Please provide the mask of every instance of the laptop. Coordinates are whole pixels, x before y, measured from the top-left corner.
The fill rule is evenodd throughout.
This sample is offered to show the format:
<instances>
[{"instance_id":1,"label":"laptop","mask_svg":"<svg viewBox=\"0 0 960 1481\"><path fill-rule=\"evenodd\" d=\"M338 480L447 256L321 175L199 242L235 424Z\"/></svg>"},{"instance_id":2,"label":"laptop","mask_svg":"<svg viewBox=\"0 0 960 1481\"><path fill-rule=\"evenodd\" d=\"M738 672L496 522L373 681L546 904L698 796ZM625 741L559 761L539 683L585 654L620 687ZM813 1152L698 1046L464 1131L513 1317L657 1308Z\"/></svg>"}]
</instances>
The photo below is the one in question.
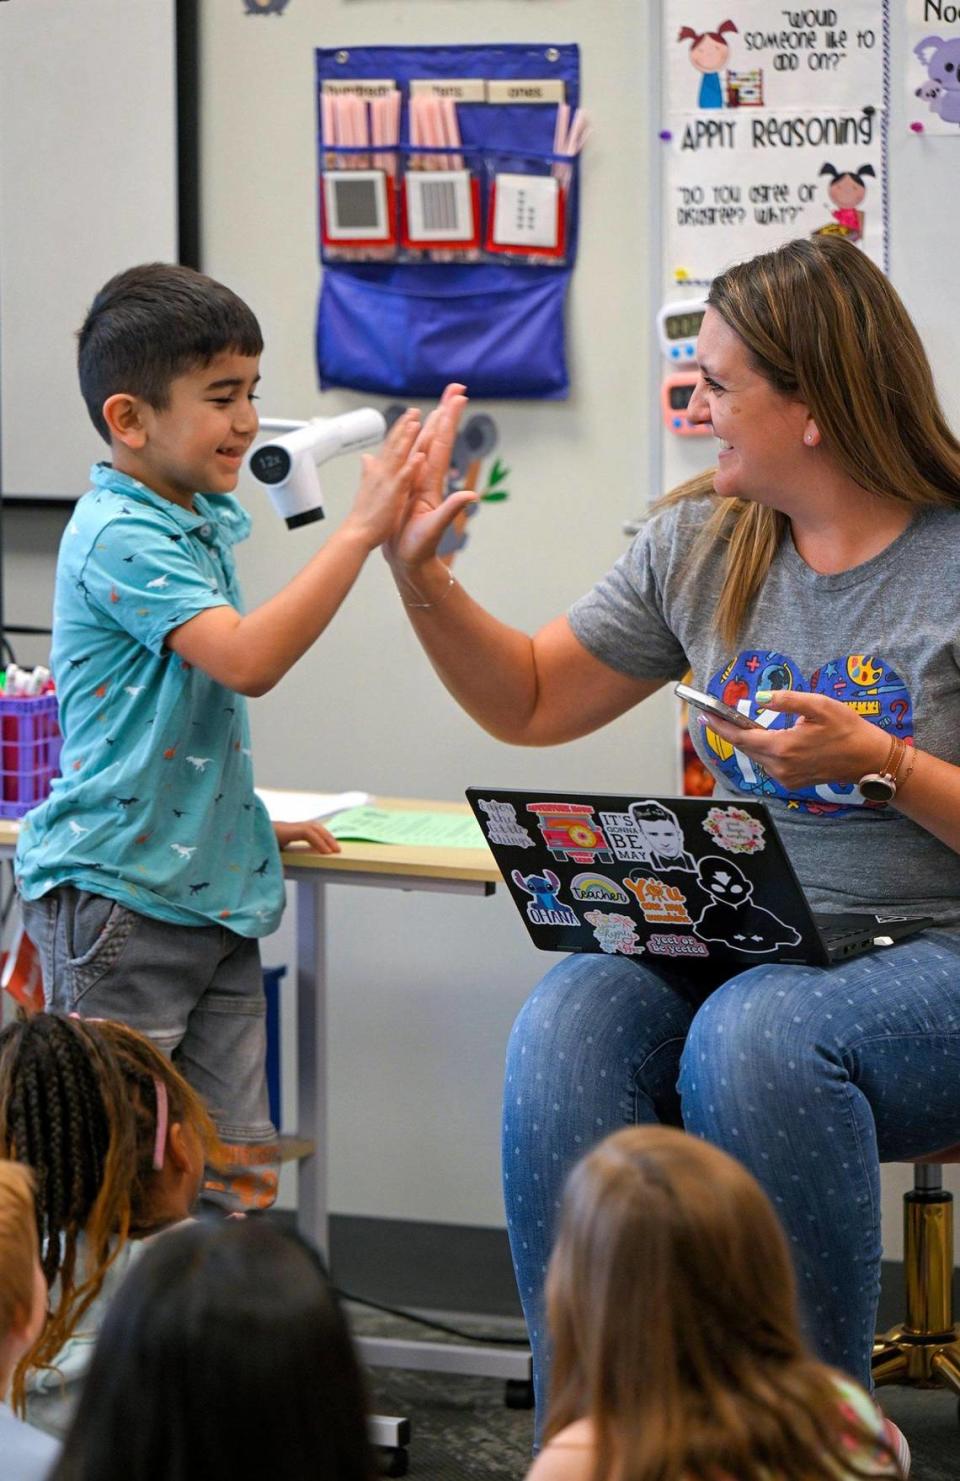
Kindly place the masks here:
<instances>
[{"instance_id":1,"label":"laptop","mask_svg":"<svg viewBox=\"0 0 960 1481\"><path fill-rule=\"evenodd\" d=\"M604 953L754 965L769 962L828 965L892 943L933 925L933 917L814 913L794 872L767 805L754 800L555 793L470 786L465 793L535 946L547 951Z\"/></svg>"}]
</instances>

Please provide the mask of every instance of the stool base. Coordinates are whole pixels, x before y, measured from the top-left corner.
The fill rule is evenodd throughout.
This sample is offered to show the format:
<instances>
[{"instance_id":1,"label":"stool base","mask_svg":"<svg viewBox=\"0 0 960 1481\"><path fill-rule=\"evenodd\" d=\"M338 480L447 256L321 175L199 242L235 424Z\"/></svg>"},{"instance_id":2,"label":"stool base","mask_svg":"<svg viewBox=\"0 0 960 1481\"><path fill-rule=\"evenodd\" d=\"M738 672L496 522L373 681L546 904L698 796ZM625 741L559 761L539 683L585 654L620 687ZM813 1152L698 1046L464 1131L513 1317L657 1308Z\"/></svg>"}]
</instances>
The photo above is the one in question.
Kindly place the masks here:
<instances>
[{"instance_id":1,"label":"stool base","mask_svg":"<svg viewBox=\"0 0 960 1481\"><path fill-rule=\"evenodd\" d=\"M940 1337L922 1336L909 1332L904 1325L898 1325L879 1337L874 1343L871 1363L874 1383L878 1386L893 1383L925 1388L947 1387L960 1397L960 1328L954 1327L953 1331Z\"/></svg>"}]
</instances>

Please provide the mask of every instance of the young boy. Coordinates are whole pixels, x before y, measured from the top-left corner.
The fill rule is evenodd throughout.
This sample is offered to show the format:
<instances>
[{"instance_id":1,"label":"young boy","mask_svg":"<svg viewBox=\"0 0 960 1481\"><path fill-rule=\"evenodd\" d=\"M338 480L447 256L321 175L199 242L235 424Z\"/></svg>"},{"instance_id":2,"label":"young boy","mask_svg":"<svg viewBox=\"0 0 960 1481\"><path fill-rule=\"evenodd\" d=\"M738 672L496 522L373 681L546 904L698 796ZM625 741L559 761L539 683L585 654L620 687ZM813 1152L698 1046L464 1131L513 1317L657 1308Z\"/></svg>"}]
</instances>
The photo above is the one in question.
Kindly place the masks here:
<instances>
[{"instance_id":1,"label":"young boy","mask_svg":"<svg viewBox=\"0 0 960 1481\"><path fill-rule=\"evenodd\" d=\"M23 820L16 865L26 928L39 949L48 1006L123 1021L151 1036L207 1101L235 1165L207 1194L228 1205L267 1206L276 1194L275 1134L267 1113L264 1000L257 938L276 929L284 904L279 848L299 838L325 853L339 846L319 825L272 825L254 790L245 697L266 693L322 633L351 587L367 556L396 526L422 463L415 410L395 423L379 457L366 457L353 508L325 545L277 595L244 616L231 547L249 534L251 519L231 494L259 424L254 404L263 338L246 303L218 282L184 267L154 264L129 269L110 280L96 297L79 334L79 381L92 421L111 447L111 462L97 463L63 537L57 566L52 657L63 737L61 772L48 799Z\"/></svg>"},{"instance_id":2,"label":"young boy","mask_svg":"<svg viewBox=\"0 0 960 1481\"><path fill-rule=\"evenodd\" d=\"M5 1481L39 1481L47 1475L59 1453L59 1446L49 1436L17 1419L4 1402L15 1367L39 1336L47 1314L47 1288L39 1261L32 1177L28 1169L11 1161L0 1162L0 1454Z\"/></svg>"}]
</instances>

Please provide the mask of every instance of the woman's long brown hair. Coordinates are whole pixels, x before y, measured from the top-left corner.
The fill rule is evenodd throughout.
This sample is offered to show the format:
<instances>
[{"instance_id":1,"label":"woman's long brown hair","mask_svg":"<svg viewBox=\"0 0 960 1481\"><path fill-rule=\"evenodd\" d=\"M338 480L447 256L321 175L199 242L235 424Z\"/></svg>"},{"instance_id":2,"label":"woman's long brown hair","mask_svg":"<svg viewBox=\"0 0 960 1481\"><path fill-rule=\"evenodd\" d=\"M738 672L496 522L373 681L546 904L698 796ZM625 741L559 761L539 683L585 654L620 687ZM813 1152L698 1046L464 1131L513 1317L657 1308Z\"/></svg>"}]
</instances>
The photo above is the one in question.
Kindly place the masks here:
<instances>
[{"instance_id":1,"label":"woman's long brown hair","mask_svg":"<svg viewBox=\"0 0 960 1481\"><path fill-rule=\"evenodd\" d=\"M854 483L883 499L911 505L960 505L960 445L942 414L926 352L900 298L885 275L861 250L839 238L823 237L797 240L733 267L713 280L707 301L746 345L755 369L781 394L806 404L818 426L822 448ZM694 551L694 562L719 540L727 544L724 581L713 621L725 640L735 642L787 527L786 516L764 505L736 499L723 501L705 525ZM671 491L657 508L684 498L713 494L713 469Z\"/></svg>"},{"instance_id":2,"label":"woman's long brown hair","mask_svg":"<svg viewBox=\"0 0 960 1481\"><path fill-rule=\"evenodd\" d=\"M843 1414L834 1374L807 1352L799 1332L794 1279L788 1247L772 1206L752 1176L725 1152L671 1127L643 1126L620 1131L603 1141L575 1167L567 1184L560 1227L547 1278L547 1312L554 1346L546 1436L548 1440L577 1419L591 1420L597 1445L593 1481L770 1481L821 1481L825 1475L852 1475L849 1441L860 1440L873 1454L878 1442L850 1413Z\"/></svg>"},{"instance_id":3,"label":"woman's long brown hair","mask_svg":"<svg viewBox=\"0 0 960 1481\"><path fill-rule=\"evenodd\" d=\"M150 1226L157 1080L166 1085L170 1120L192 1126L210 1163L216 1163L219 1147L215 1129L200 1097L146 1037L123 1025L105 1020L88 1020L41 1012L0 1031L0 1155L30 1166L36 1180L36 1216L41 1264L49 1286L58 1283L56 1303L36 1344L19 1362L11 1385L13 1406L22 1412L28 1369L49 1366L101 1289L104 1276L133 1229L144 1233ZM84 1261L79 1259L81 1234L84 1239Z\"/></svg>"}]
</instances>

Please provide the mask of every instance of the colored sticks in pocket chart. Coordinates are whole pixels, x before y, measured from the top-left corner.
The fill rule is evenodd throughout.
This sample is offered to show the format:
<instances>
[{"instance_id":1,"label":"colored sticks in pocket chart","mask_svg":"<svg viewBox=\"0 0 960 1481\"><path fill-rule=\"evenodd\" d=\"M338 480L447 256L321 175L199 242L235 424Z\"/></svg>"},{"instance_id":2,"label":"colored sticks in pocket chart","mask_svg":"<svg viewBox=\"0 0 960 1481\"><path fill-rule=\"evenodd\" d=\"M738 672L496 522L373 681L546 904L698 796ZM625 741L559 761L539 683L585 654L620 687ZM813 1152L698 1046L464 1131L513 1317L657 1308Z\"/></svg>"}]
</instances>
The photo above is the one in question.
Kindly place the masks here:
<instances>
[{"instance_id":1,"label":"colored sticks in pocket chart","mask_svg":"<svg viewBox=\"0 0 960 1481\"><path fill-rule=\"evenodd\" d=\"M323 151L323 167L321 193L323 243L328 256L350 261L381 261L394 256L396 248L396 182L401 94L396 89L369 100L356 92L323 90L321 94L321 120Z\"/></svg>"},{"instance_id":2,"label":"colored sticks in pocket chart","mask_svg":"<svg viewBox=\"0 0 960 1481\"><path fill-rule=\"evenodd\" d=\"M479 186L464 157L456 105L452 98L415 93L409 100L409 128L410 150L404 184L404 246L421 252L432 262L463 262L479 260Z\"/></svg>"},{"instance_id":3,"label":"colored sticks in pocket chart","mask_svg":"<svg viewBox=\"0 0 960 1481\"><path fill-rule=\"evenodd\" d=\"M578 108L572 111L566 103L561 102L557 106L557 114L552 153L572 159L580 153L590 133L590 123L585 110ZM572 178L572 165L564 162L554 164L553 173L565 191L569 188Z\"/></svg>"}]
</instances>

